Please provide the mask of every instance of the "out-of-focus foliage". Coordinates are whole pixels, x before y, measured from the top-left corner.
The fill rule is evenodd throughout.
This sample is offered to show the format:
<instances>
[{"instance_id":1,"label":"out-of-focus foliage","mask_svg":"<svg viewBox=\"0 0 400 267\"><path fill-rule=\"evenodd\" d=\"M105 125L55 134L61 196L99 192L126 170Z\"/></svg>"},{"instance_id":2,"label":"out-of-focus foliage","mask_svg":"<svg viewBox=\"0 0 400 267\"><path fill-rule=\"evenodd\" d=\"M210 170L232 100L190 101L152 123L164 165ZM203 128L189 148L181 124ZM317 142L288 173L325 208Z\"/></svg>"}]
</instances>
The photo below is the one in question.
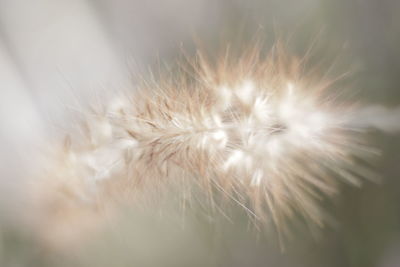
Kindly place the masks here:
<instances>
[{"instance_id":1,"label":"out-of-focus foliage","mask_svg":"<svg viewBox=\"0 0 400 267\"><path fill-rule=\"evenodd\" d=\"M163 214L131 210L122 218L86 243L71 249L71 253L56 252L37 243L29 228L14 222L26 211L20 203L14 205L9 203L23 201L25 181L17 168L22 148L15 137L29 139L30 131L36 133L39 128L13 128L4 120L18 111L18 105L25 102L23 114L41 114L44 122L40 127L54 131L47 118L55 113L57 118L66 118L65 111L59 100L68 105L75 101L74 94L86 99L97 88L125 86L125 69L157 66L159 58L169 64L181 54L180 43L190 52L194 45L193 38L212 54L216 54L220 44L229 39L235 44L249 40L258 32L264 35L267 43L280 35L288 36L294 51L301 53L316 39L318 43L312 61L321 64L321 69L340 73L342 66L351 70L351 85L356 100L388 106L400 105L400 2L395 0L250 0L246 1L232 0L160 0L142 1L134 0L34 1L0 0L0 55L6 55L9 63L0 62L0 104L9 100L14 104L0 110L0 135L1 155L0 199L2 206L0 234L0 266L10 267L19 266L63 267L68 266L228 266L331 267L392 267L400 265L400 153L400 139L398 135L371 134L371 139L382 152L382 157L375 168L382 178L382 184L367 183L360 189L344 188L334 203L328 203L327 208L336 221L313 237L307 229L300 228L289 241L285 242L285 251L281 252L276 236L262 231L255 231L242 211L234 211L230 221L221 215L213 220L199 207L195 206L183 216L170 206ZM4 72L13 69L13 79L19 83L5 83ZM332 61L337 55L338 63L332 67ZM35 107L29 112L26 102ZM6 91L6 86L16 86ZM18 176L22 183L15 182Z\"/></svg>"}]
</instances>

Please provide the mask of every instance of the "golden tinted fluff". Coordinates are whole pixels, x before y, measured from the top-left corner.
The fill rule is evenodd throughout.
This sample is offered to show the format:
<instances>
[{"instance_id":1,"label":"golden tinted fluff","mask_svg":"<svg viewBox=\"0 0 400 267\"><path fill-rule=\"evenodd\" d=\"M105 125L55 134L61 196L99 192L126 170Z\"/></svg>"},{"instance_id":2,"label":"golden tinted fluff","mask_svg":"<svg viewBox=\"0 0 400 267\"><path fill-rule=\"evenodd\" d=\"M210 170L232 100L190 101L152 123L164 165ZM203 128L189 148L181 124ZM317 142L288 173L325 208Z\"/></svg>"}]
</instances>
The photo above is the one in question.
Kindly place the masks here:
<instances>
[{"instance_id":1,"label":"golden tinted fluff","mask_svg":"<svg viewBox=\"0 0 400 267\"><path fill-rule=\"evenodd\" d=\"M279 230L285 230L285 225L299 213L308 221L322 226L324 217L318 204L324 197L336 194L341 180L359 186L361 178L374 175L364 165L376 154L364 141L364 129L352 125L352 117L358 108L339 99L342 90L337 89L333 81L318 78L317 71L305 71L304 60L286 55L281 46L276 44L267 55L263 55L257 45L247 50L239 58L226 53L214 63L208 62L200 52L186 67L143 81L132 90L118 95L94 111L87 112L74 133L57 147L47 163L44 186L39 187L40 202L46 219L45 230L56 229L53 238L68 237L72 234L64 229L70 229L75 232L88 222L94 221L99 222L105 211L119 203L128 201L144 203L161 194L164 188L173 186L183 199L190 194L191 188L200 188L204 193L204 201L210 201L221 210L226 209L224 203L238 204L247 211L252 219L261 222L272 222Z\"/></svg>"}]
</instances>

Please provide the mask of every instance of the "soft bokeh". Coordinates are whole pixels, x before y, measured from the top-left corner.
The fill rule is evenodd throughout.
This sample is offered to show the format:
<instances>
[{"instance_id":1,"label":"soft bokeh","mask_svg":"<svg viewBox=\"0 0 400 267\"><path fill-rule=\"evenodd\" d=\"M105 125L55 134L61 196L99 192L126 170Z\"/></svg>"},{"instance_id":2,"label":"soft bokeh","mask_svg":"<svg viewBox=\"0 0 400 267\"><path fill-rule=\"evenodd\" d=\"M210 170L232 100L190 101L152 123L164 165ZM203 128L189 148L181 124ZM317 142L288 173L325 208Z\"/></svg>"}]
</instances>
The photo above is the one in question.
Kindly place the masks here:
<instances>
[{"instance_id":1,"label":"soft bokeh","mask_svg":"<svg viewBox=\"0 0 400 267\"><path fill-rule=\"evenodd\" d=\"M25 208L25 199L30 170L35 168L37 151L43 141L60 133L59 127L69 127L74 110L98 97L132 86L132 73L145 73L148 68L156 68L160 63L170 65L181 55L182 49L191 53L196 45L202 45L213 56L227 40L235 44L244 43L258 34L264 36L268 45L280 34L289 38L291 47L301 55L314 40L318 43L313 60L321 63L321 74L329 69L334 73L351 71L350 82L355 101L393 108L400 104L400 0L151 0L147 1L133 0L0 0L0 250L0 266L256 266L291 267L308 266L391 267L400 266L400 135L393 131L387 134L372 133L370 139L382 152L382 157L375 168L382 178L382 184L366 182L361 189L344 187L341 195L332 203L327 204L327 209L335 219L334 223L314 236L302 229L285 245L286 250L282 251L273 234L254 231L242 211L232 214L231 221L218 216L212 221L200 207L194 207L183 216L167 205L162 216L128 208L126 215L82 247L67 254L53 252L37 245L23 218L30 211ZM400 125L400 116L392 116L389 123Z\"/></svg>"}]
</instances>

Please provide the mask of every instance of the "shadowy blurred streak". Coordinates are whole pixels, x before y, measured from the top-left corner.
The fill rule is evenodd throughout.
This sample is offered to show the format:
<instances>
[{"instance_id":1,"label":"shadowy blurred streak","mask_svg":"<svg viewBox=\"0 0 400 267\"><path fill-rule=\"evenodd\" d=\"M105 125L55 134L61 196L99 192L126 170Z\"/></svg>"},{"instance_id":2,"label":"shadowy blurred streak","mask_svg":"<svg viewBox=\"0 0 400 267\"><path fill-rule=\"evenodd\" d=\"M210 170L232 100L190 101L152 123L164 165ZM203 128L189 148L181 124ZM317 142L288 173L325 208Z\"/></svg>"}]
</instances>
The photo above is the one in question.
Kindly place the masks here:
<instances>
[{"instance_id":1,"label":"shadowy blurred streak","mask_svg":"<svg viewBox=\"0 0 400 267\"><path fill-rule=\"evenodd\" d=\"M20 0L2 0L0 4L0 14L2 31L10 47L16 52L12 55L18 64L18 69L22 69L26 73L28 84L26 90L34 91L34 96L42 115L53 117L62 116L64 111L61 106L73 104L76 99L83 100L89 98L103 86L107 88L124 80L122 60L118 57L112 42L106 37L102 28L99 24L93 11L86 1L68 0L53 1L47 0L41 0L32 2Z\"/></svg>"}]
</instances>

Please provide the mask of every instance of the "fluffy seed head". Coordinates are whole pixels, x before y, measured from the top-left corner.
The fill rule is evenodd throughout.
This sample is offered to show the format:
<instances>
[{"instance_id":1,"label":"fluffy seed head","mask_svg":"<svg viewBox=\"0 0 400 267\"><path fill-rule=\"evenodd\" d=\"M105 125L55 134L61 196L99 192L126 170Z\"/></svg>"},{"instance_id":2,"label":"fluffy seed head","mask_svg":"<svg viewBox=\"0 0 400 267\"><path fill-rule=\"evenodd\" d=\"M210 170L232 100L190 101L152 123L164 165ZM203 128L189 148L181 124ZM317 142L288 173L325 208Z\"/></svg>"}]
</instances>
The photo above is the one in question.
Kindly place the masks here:
<instances>
[{"instance_id":1,"label":"fluffy seed head","mask_svg":"<svg viewBox=\"0 0 400 267\"><path fill-rule=\"evenodd\" d=\"M81 132L62 146L58 164L51 163L48 171L57 188L56 192L68 195L69 201L74 201L74 208L79 210L83 206L104 206L118 198L134 198L141 192L152 196L166 184L172 184L185 190L191 186L199 186L208 194L218 194L245 208L253 218L264 222L271 221L281 230L285 230L285 225L297 212L309 220L321 225L324 219L317 200L322 196L331 195L337 192L339 179L359 186L360 178L372 174L358 161L368 161L375 152L365 145L362 128L351 125L349 118L354 111L354 106L339 102L331 82L311 75L304 71L303 61L285 54L281 46L277 44L267 56L263 56L257 47L249 49L239 58L227 54L212 66L200 52L189 66L159 79L145 80L135 89L104 104L100 111L88 114L79 128Z\"/></svg>"}]
</instances>

